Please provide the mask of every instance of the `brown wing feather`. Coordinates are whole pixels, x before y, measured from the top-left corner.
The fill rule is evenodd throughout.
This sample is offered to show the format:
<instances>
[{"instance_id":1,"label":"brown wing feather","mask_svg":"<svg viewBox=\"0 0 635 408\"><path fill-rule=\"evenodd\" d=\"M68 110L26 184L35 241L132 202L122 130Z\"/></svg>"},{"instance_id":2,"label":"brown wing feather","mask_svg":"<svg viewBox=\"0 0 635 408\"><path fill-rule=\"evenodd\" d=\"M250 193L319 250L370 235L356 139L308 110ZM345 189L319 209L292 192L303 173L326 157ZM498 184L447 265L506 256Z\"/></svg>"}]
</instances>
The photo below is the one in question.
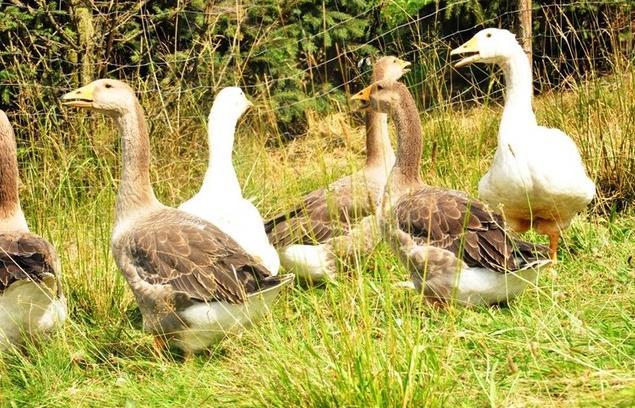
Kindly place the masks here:
<instances>
[{"instance_id":1,"label":"brown wing feather","mask_svg":"<svg viewBox=\"0 0 635 408\"><path fill-rule=\"evenodd\" d=\"M27 232L20 232L18 233L6 233L0 234L0 293L4 292L11 284L17 281L27 279L39 282L44 274L57 274L56 258L55 251L51 244L42 238L34 234Z\"/></svg>"},{"instance_id":2,"label":"brown wing feather","mask_svg":"<svg viewBox=\"0 0 635 408\"><path fill-rule=\"evenodd\" d=\"M301 204L290 211L274 217L265 223L265 229L272 244L276 247L282 247L293 244L311 244L322 243L331 238L348 232L352 222L372 214L376 203L376 198L371 197L370 188L361 174L355 174L338 180L325 189L316 190L305 196ZM360 191L355 191L358 187Z\"/></svg>"},{"instance_id":3,"label":"brown wing feather","mask_svg":"<svg viewBox=\"0 0 635 408\"><path fill-rule=\"evenodd\" d=\"M140 278L152 284L167 284L185 293L193 299L204 301L220 300L235 303L243 303L248 294L258 290L270 274L268 270L249 255L230 237L208 222L174 209L166 209L154 214L150 219L140 223L127 234L124 244L137 268Z\"/></svg>"},{"instance_id":4,"label":"brown wing feather","mask_svg":"<svg viewBox=\"0 0 635 408\"><path fill-rule=\"evenodd\" d=\"M400 199L395 208L399 228L413 236L418 244L428 244L451 251L471 267L483 267L501 272L518 269L514 257L514 244L504 229L504 222L501 216L490 211L481 203L450 191L431 189L426 189L407 195Z\"/></svg>"}]
</instances>

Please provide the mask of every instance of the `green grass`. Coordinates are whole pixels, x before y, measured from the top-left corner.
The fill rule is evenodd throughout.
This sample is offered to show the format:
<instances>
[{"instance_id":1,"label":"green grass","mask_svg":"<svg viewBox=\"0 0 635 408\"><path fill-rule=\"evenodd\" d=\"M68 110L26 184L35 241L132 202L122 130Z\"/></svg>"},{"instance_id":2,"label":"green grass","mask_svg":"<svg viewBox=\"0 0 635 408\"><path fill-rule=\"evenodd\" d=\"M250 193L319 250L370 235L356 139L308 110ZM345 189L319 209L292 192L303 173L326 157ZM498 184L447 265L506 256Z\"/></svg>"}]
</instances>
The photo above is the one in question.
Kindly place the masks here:
<instances>
[{"instance_id":1,"label":"green grass","mask_svg":"<svg viewBox=\"0 0 635 408\"><path fill-rule=\"evenodd\" d=\"M384 245L349 267L335 284L317 288L292 287L279 298L270 316L250 330L185 363L176 355L161 360L152 352L152 338L140 331L135 301L115 266L109 248L115 190L119 170L118 141L110 123L102 116L67 111L41 119L38 126L19 128L23 203L32 229L54 242L62 258L70 318L64 329L53 338L18 354L0 356L0 406L306 406L391 406L410 407L433 406L632 406L635 402L635 216L628 212L592 212L579 216L565 234L557 267L542 274L536 286L506 307L436 310L426 306L419 295L393 288L393 283L404 278L405 271ZM235 158L246 196L253 196L264 215L270 215L294 202L300 195L362 165L363 131L345 112L315 121L307 137L276 148L265 143L269 136L259 121L266 111L249 113L238 134ZM571 92L542 96L536 103L540 122L561 127L578 140L593 178L615 181L616 194L625 191L632 178L632 131L635 120L633 72L579 86ZM424 116L424 161L421 172L427 183L474 191L493 154L500 107L492 105L468 110L441 110ZM205 106L192 110L195 119L175 125L172 132L157 119L152 121L153 175L156 190L165 204L178 205L198 189L206 165ZM610 172L599 141L624 149L610 156ZM599 210L616 197L602 196L594 208ZM530 233L529 239L544 240Z\"/></svg>"}]
</instances>

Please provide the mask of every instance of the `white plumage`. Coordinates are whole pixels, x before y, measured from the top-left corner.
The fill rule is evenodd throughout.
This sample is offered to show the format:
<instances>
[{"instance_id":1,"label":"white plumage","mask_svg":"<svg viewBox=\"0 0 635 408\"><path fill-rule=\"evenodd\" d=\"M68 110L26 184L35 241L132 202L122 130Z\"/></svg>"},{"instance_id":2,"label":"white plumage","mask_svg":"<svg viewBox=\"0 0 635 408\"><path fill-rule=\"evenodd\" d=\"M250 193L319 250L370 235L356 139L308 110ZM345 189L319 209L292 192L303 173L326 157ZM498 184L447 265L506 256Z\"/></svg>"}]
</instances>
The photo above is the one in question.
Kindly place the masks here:
<instances>
[{"instance_id":1,"label":"white plumage","mask_svg":"<svg viewBox=\"0 0 635 408\"><path fill-rule=\"evenodd\" d=\"M506 30L489 28L481 31L466 43L454 50L452 54L468 54L456 66L461 66L476 62L496 64L503 69L507 88L504 109L499 128L497 149L491 167L479 182L479 195L486 202L503 213L509 225L519 233L532 228L550 237L551 256L555 260L558 240L561 230L567 227L575 215L586 207L595 195L595 186L592 180L588 177L578 149L573 140L561 130L539 126L536 121L532 106L533 89L531 68L527 57L512 33Z\"/></svg>"},{"instance_id":2,"label":"white plumage","mask_svg":"<svg viewBox=\"0 0 635 408\"><path fill-rule=\"evenodd\" d=\"M255 206L242 196L241 188L232 163L232 152L237 121L252 104L239 87L229 87L221 90L215 99L208 118L208 135L210 150L209 164L200 191L190 199L179 206L179 209L202 218L213 224L234 239L245 251L259 260L274 276L278 273L280 262L277 252L270 243L265 232L263 219Z\"/></svg>"}]
</instances>

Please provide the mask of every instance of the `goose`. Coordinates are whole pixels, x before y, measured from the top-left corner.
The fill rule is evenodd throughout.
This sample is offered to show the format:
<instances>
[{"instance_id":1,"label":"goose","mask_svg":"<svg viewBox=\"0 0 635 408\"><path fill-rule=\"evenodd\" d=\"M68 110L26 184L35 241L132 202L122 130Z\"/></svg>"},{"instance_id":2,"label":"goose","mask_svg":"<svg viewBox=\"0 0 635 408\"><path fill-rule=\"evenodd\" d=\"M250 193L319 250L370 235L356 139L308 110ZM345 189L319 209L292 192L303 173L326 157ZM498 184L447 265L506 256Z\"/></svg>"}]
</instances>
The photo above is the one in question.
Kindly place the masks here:
<instances>
[{"instance_id":1,"label":"goose","mask_svg":"<svg viewBox=\"0 0 635 408\"><path fill-rule=\"evenodd\" d=\"M365 108L391 114L397 128L397 150L396 161L388 178L378 217L382 234L400 260L404 263L411 273L410 285L422 292L427 302L443 305L452 302L466 306L487 305L505 302L521 293L525 287L536 281L539 270L550 263L548 249L512 238L507 232L502 217L491 211L484 203L468 197L466 193L427 185L420 178L419 171L422 152L421 122L413 97L404 84L393 80L384 80L376 82L352 97L365 103Z\"/></svg>"},{"instance_id":2,"label":"goose","mask_svg":"<svg viewBox=\"0 0 635 408\"><path fill-rule=\"evenodd\" d=\"M115 222L111 240L112 251L117 265L132 290L142 315L144 329L153 335L155 349L160 356L169 343L181 349L187 357L214 344L229 333L239 332L261 317L269 307L283 287L293 279L293 275L274 276L238 245L236 241L208 221L180 210L162 205L155 196L149 177L150 155L148 129L143 111L132 89L122 81L101 79L61 96L63 103L68 106L99 111L112 117L120 131L122 142L122 175L116 199Z\"/></svg>"},{"instance_id":3,"label":"goose","mask_svg":"<svg viewBox=\"0 0 635 408\"><path fill-rule=\"evenodd\" d=\"M557 250L561 231L569 226L574 216L588 205L595 196L595 183L588 177L575 141L559 129L543 127L537 124L532 105L532 74L529 60L513 34L503 29L488 28L480 31L466 43L451 51L451 55L467 55L454 66L459 67L478 62L498 65L503 69L506 86L505 104L498 132L498 145L490 169L479 182L479 197L493 207L500 209L511 228L518 232L524 232L531 228L549 237L550 253L553 260L557 260Z\"/></svg>"},{"instance_id":4,"label":"goose","mask_svg":"<svg viewBox=\"0 0 635 408\"><path fill-rule=\"evenodd\" d=\"M210 150L208 167L200 191L190 199L179 206L179 209L206 220L234 239L247 253L251 255L270 271L271 275L277 275L280 265L278 253L270 243L264 228L262 217L252 202L243 198L240 185L232 161L232 152L237 122L247 109L253 105L239 87L228 87L222 89L215 98L208 120L208 139Z\"/></svg>"},{"instance_id":5,"label":"goose","mask_svg":"<svg viewBox=\"0 0 635 408\"><path fill-rule=\"evenodd\" d=\"M62 291L60 261L53 246L41 237L30 232L23 212L21 208L18 192L18 171L16 142L13 129L5 113L0 110L0 351L23 345L26 339L50 332L64 323L67 313L66 300Z\"/></svg>"},{"instance_id":6,"label":"goose","mask_svg":"<svg viewBox=\"0 0 635 408\"><path fill-rule=\"evenodd\" d=\"M313 191L303 198L301 204L289 211L276 216L266 222L265 228L271 242L279 251L282 266L308 282L318 282L333 279L336 271L336 258L340 255L352 255L354 249L358 247L372 248L375 234L365 234L370 231L374 221L370 218L359 228L353 234L349 234L351 226L361 219L372 216L380 200L387 177L395 159L388 131L387 115L369 111L365 116L366 130L366 161L363 168L357 172L331 183L328 187ZM387 78L398 79L408 71L409 63L393 56L386 56L379 59L373 66L373 76L378 79ZM354 245L354 236L365 237L358 245Z\"/></svg>"}]
</instances>

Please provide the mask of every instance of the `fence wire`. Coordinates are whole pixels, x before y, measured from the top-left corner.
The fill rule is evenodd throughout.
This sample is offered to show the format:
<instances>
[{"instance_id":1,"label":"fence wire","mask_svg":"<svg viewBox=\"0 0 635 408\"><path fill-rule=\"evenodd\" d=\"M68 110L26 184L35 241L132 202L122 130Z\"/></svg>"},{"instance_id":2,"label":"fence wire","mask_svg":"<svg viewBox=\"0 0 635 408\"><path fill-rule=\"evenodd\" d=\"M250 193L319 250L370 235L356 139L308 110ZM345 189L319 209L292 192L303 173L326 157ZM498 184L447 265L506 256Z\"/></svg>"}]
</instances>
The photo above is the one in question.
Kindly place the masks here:
<instances>
[{"instance_id":1,"label":"fence wire","mask_svg":"<svg viewBox=\"0 0 635 408\"><path fill-rule=\"evenodd\" d=\"M472 67L473 72L453 70L448 60L449 50L467 34L488 26L499 26L500 22L517 15L520 9L513 9L484 20L475 25L457 30L429 41L409 44L410 49L404 49L404 44L397 44L397 48L403 48L397 56L425 67L406 79L410 87L416 90L425 87L430 78L444 78L450 83L447 87L452 88L452 75L470 85L454 92L450 88L445 98L426 110L450 106L468 96L472 99L490 98L501 94L501 89L478 92L481 87L489 82L487 68L479 66ZM417 30L422 22L437 18L449 9L470 2L465 0L445 5L429 13L419 15L378 34L362 43L341 49L336 55L324 58L315 64L308 64L293 74L280 77L266 77L256 83L237 83L249 93L268 95L275 86L289 81L301 79L341 61L349 61L348 68L353 73L337 84L298 100L271 106L273 112L278 113L322 99L338 95L343 91L354 90L362 87L364 80L370 77L370 67L366 64L359 68L354 56L365 47L379 44L380 52L395 48L391 42L394 35L402 30ZM135 63L123 64L117 61L97 61L91 64L92 72L96 72L105 65L109 67L106 77L118 77L120 73L136 70L149 69L144 81L131 82L141 98L159 96L164 101L187 95L216 92L223 84L193 83L183 78L175 85L164 86L156 76L156 71L162 68L183 71L185 67L201 62L201 55L187 55L183 59L169 54L162 60L156 58L146 49L148 60ZM537 32L533 34L534 44L550 41L559 41L562 47L571 47L568 37L591 33L597 38L609 37L614 33L626 33L633 36L633 16L619 27L577 27L566 17L566 10L579 2L535 6L533 12L542 16L552 16L554 21L549 32ZM0 87L16 93L46 90L53 94L60 95L76 87L78 74L74 72L57 73L58 84L49 85L39 82L19 79L0 81ZM114 18L129 19L139 13L147 16L146 2L140 2L138 6L124 13L120 11L104 11L104 7L111 6L112 2L92 2L94 15L107 21ZM564 62L575 67L585 63L595 66L608 60L610 56L584 51L584 56L568 56ZM302 41L311 41L370 13L374 9L370 8L310 35ZM223 10L202 11L183 8L170 12L183 18L218 16ZM59 56L39 62L47 66L59 64L79 71L86 64ZM554 61L554 57L534 52L534 68L560 67L564 61ZM35 117L52 115L51 111L32 111L21 109L8 113L20 117ZM613 5L620 3L606 0L584 2L589 6ZM249 56L256 59L268 52L267 43L257 45L263 49ZM180 115L179 119L199 119L204 112L194 115ZM148 35L149 19L141 19L145 22L143 35ZM482 73L474 79L473 71ZM228 8L226 12L240 12Z\"/></svg>"}]
</instances>

